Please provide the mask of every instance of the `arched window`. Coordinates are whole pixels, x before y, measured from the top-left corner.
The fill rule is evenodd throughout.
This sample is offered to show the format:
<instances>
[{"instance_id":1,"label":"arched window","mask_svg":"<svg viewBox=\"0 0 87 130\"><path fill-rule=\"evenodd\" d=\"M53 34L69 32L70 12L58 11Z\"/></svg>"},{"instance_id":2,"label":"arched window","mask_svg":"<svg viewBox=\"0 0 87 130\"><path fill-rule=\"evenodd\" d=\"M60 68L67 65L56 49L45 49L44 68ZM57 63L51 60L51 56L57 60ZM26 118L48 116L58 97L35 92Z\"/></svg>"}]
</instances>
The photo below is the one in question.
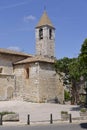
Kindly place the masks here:
<instances>
[{"instance_id":1,"label":"arched window","mask_svg":"<svg viewBox=\"0 0 87 130\"><path fill-rule=\"evenodd\" d=\"M41 27L39 30L39 39L43 39L43 29Z\"/></svg>"},{"instance_id":2,"label":"arched window","mask_svg":"<svg viewBox=\"0 0 87 130\"><path fill-rule=\"evenodd\" d=\"M52 29L49 29L49 39L52 39Z\"/></svg>"}]
</instances>

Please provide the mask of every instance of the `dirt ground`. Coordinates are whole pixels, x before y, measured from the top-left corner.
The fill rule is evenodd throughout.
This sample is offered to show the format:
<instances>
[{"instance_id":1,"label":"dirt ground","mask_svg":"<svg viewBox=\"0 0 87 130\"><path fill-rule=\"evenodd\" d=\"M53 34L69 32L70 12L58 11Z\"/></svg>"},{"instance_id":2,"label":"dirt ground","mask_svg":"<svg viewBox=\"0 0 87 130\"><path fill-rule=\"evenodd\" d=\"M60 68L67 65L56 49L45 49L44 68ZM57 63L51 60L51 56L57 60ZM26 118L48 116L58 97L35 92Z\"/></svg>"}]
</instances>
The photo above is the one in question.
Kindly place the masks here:
<instances>
[{"instance_id":1,"label":"dirt ground","mask_svg":"<svg viewBox=\"0 0 87 130\"><path fill-rule=\"evenodd\" d=\"M63 105L59 104L43 103L33 103L21 101L0 101L0 112L3 111L11 111L19 113L20 122L25 123L27 122L27 115L30 114L30 117L31 121L40 121L49 120L51 112L53 114L53 118L54 120L59 119L61 119L61 111L67 111L72 114L72 117L77 117L81 116L79 114L79 106L75 105L65 105L65 104Z\"/></svg>"}]
</instances>

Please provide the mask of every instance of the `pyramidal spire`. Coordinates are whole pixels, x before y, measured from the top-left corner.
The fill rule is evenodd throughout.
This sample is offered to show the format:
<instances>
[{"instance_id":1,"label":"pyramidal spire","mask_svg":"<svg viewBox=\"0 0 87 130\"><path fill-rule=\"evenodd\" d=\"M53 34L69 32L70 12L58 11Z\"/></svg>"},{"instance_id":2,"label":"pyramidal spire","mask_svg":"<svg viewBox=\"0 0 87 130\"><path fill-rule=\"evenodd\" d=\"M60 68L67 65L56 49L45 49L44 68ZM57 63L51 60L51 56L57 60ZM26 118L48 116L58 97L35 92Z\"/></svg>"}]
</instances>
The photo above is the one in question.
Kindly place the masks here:
<instances>
[{"instance_id":1,"label":"pyramidal spire","mask_svg":"<svg viewBox=\"0 0 87 130\"><path fill-rule=\"evenodd\" d=\"M44 7L44 12L37 25L36 28L46 25L51 26L53 29L54 27L49 18L46 12L46 7Z\"/></svg>"}]
</instances>

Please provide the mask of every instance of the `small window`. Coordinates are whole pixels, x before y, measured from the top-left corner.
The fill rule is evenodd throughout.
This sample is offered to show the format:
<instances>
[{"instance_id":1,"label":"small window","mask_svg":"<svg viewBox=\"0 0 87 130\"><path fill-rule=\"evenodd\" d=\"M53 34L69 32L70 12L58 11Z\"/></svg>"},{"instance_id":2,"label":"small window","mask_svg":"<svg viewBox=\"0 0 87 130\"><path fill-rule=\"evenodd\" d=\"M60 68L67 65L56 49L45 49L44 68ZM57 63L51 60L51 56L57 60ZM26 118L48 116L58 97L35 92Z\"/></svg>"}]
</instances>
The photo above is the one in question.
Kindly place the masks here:
<instances>
[{"instance_id":1,"label":"small window","mask_svg":"<svg viewBox=\"0 0 87 130\"><path fill-rule=\"evenodd\" d=\"M43 39L43 30L42 27L39 31L39 39Z\"/></svg>"},{"instance_id":2,"label":"small window","mask_svg":"<svg viewBox=\"0 0 87 130\"><path fill-rule=\"evenodd\" d=\"M26 72L25 75L26 79L29 79L29 68L26 68L25 71Z\"/></svg>"},{"instance_id":3,"label":"small window","mask_svg":"<svg viewBox=\"0 0 87 130\"><path fill-rule=\"evenodd\" d=\"M52 39L52 29L49 29L49 39Z\"/></svg>"},{"instance_id":4,"label":"small window","mask_svg":"<svg viewBox=\"0 0 87 130\"><path fill-rule=\"evenodd\" d=\"M0 68L0 73L2 73L3 68Z\"/></svg>"}]
</instances>

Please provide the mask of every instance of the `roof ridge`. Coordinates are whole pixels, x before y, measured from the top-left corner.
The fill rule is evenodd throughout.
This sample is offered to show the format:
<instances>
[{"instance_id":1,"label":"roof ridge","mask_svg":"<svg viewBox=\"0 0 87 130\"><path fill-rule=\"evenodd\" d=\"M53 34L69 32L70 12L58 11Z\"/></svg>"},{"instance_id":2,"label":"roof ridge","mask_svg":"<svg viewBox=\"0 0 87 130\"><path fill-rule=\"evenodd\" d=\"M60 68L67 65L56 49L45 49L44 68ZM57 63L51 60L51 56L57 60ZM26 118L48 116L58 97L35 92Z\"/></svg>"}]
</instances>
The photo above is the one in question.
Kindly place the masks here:
<instances>
[{"instance_id":1,"label":"roof ridge","mask_svg":"<svg viewBox=\"0 0 87 130\"><path fill-rule=\"evenodd\" d=\"M0 48L0 53L10 54L15 55L19 55L28 56L26 57L31 56L33 56L27 53L22 52L20 51L21 52L17 51L4 48Z\"/></svg>"},{"instance_id":2,"label":"roof ridge","mask_svg":"<svg viewBox=\"0 0 87 130\"><path fill-rule=\"evenodd\" d=\"M18 61L14 63L14 65L19 64L24 64L29 63L36 62L40 61L38 62L43 62L54 63L55 59L45 57L39 56L35 56L31 57L29 59L29 57L23 60Z\"/></svg>"}]
</instances>

